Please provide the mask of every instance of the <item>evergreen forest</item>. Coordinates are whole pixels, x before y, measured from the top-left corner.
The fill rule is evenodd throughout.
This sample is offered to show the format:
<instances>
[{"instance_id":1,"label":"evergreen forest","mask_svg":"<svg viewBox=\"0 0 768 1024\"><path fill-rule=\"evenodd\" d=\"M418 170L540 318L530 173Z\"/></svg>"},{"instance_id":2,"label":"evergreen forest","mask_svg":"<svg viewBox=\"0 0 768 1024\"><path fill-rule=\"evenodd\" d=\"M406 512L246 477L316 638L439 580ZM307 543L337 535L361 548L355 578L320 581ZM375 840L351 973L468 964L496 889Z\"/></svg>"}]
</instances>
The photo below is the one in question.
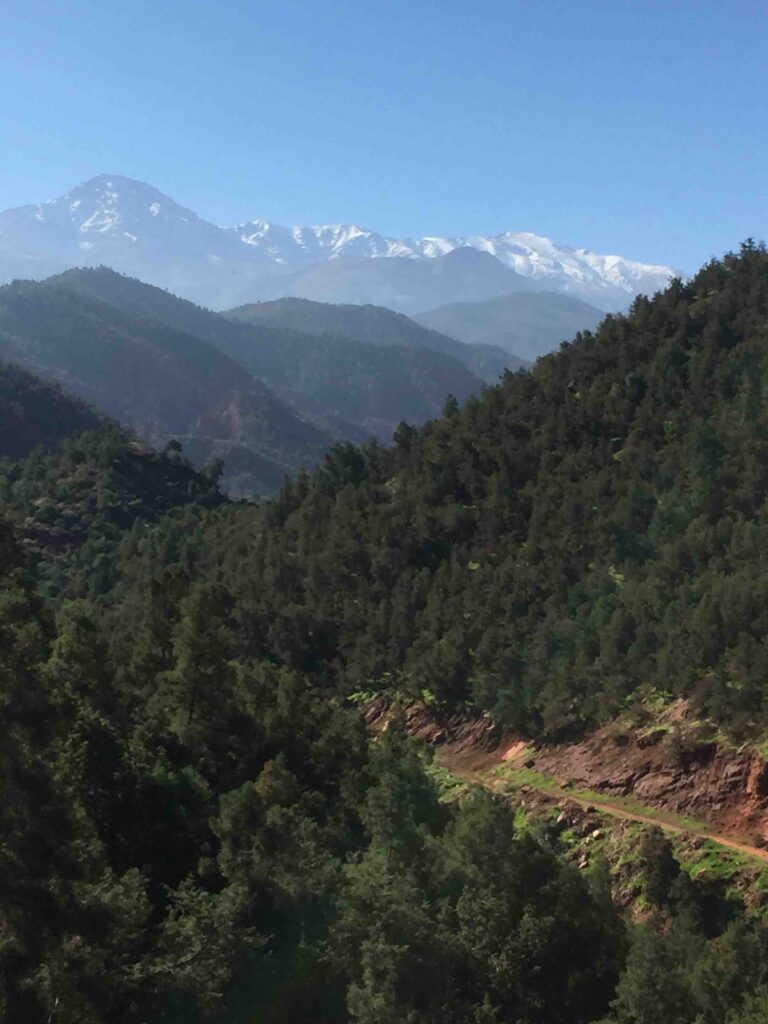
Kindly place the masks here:
<instances>
[{"instance_id":1,"label":"evergreen forest","mask_svg":"<svg viewBox=\"0 0 768 1024\"><path fill-rule=\"evenodd\" d=\"M448 800L427 748L407 735L396 709L385 731L370 730L363 709L374 699L470 716L486 713L523 737L556 741L579 736L650 698L685 698L736 743L762 743L768 730L768 251L752 242L617 316L462 403L450 397L441 416L417 428L401 422L391 444L334 442L316 471L296 473L273 498L238 502L221 493L219 461L195 470L174 439L154 449L123 427L15 367L0 364L0 517L0 1021L50 1024L756 1024L768 1020L768 925L712 883L683 872L662 832L652 829L640 850L647 903L640 921L617 906L604 863L580 873L546 827L523 827L514 802L476 787ZM14 286L13 317L37 294Z\"/></svg>"}]
</instances>

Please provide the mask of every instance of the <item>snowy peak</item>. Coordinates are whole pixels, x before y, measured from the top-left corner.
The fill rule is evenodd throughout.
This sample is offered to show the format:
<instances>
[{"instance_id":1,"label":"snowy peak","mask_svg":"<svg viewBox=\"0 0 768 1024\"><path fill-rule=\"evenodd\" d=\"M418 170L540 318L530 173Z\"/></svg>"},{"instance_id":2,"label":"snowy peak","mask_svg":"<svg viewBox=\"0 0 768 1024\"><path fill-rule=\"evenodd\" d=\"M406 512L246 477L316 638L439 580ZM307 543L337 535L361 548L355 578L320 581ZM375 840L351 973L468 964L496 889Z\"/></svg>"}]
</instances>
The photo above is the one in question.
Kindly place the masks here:
<instances>
[{"instance_id":1,"label":"snowy peak","mask_svg":"<svg viewBox=\"0 0 768 1024\"><path fill-rule=\"evenodd\" d=\"M185 209L151 186L116 175L100 175L72 190L64 196L32 207L22 207L7 213L17 215L10 219L17 224L22 224L32 212L37 223L46 227L53 237L58 232L78 232L80 248L88 248L88 242L104 236L123 237L134 243L139 239L134 229L152 224L167 226L174 222L186 223L201 222L193 212Z\"/></svg>"},{"instance_id":2,"label":"snowy peak","mask_svg":"<svg viewBox=\"0 0 768 1024\"><path fill-rule=\"evenodd\" d=\"M574 294L601 305L607 300L609 308L612 304L625 304L640 291L653 292L666 286L674 271L667 266L645 264L616 255L602 255L583 248L575 248L529 232L509 232L494 236L475 236L464 239L464 243L491 253L512 269L546 287Z\"/></svg>"},{"instance_id":3,"label":"snowy peak","mask_svg":"<svg viewBox=\"0 0 768 1024\"><path fill-rule=\"evenodd\" d=\"M352 224L282 227L260 219L241 225L236 229L242 241L254 247L264 247L275 261L283 265L298 266L340 256L371 257L391 256L402 254L391 250L398 244L371 230Z\"/></svg>"},{"instance_id":4,"label":"snowy peak","mask_svg":"<svg viewBox=\"0 0 768 1024\"><path fill-rule=\"evenodd\" d=\"M152 186L123 176L102 174L84 183L57 199L0 213L0 276L6 279L14 276L38 278L76 266L100 264L209 303L217 302L220 289L210 266L221 264L231 269L228 278L253 275L254 264L271 265L269 255L242 244L236 234L205 221Z\"/></svg>"},{"instance_id":5,"label":"snowy peak","mask_svg":"<svg viewBox=\"0 0 768 1024\"><path fill-rule=\"evenodd\" d=\"M459 249L470 248L493 258L528 281L530 288L565 292L606 309L624 309L638 292L654 292L665 285L674 272L669 268L564 245L534 233L509 231L494 235L394 238L352 223L286 227L259 218L228 229L203 220L149 184L118 175L102 174L93 178L58 199L0 212L0 280L16 276L39 277L78 265L102 263L218 308L292 292L298 276L330 261L385 259L413 262L437 260ZM350 272L329 266L323 280ZM389 277L401 280L407 269L403 266Z\"/></svg>"}]
</instances>

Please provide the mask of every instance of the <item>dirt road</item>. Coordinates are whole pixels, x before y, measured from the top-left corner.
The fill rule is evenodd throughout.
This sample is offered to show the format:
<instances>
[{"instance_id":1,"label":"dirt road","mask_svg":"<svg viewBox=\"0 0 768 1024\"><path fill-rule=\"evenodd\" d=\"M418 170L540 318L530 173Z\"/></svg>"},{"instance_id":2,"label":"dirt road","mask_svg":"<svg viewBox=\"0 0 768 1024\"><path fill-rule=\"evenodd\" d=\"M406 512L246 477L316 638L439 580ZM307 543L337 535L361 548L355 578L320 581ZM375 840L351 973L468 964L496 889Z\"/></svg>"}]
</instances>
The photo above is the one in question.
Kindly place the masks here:
<instances>
[{"instance_id":1,"label":"dirt road","mask_svg":"<svg viewBox=\"0 0 768 1024\"><path fill-rule=\"evenodd\" d=\"M623 820L633 821L656 826L668 833L675 834L692 833L699 837L764 863L768 863L768 849L752 845L742 839L707 830L693 829L673 820L662 812L647 815L629 809L619 803L595 794L587 798L576 795L565 787L538 789L533 785L526 783L530 788L546 798L573 802L585 809L591 808L598 812ZM491 772L474 769L472 770L451 764L451 759L443 750L437 760L448 770L469 782L482 785L497 792L508 780Z\"/></svg>"}]
</instances>

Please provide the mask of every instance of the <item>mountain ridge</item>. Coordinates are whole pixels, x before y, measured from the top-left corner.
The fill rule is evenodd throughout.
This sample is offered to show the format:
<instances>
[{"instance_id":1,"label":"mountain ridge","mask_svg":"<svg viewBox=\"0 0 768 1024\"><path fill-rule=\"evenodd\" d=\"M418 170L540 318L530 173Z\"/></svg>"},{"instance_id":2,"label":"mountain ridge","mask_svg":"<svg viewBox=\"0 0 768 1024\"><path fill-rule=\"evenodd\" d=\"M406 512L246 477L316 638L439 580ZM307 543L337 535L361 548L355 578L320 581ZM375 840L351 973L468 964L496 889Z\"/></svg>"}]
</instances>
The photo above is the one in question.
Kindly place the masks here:
<instances>
[{"instance_id":1,"label":"mountain ridge","mask_svg":"<svg viewBox=\"0 0 768 1024\"><path fill-rule=\"evenodd\" d=\"M501 350L476 350L481 364L486 360L486 377L477 374L472 367L475 348L428 332L412 323L412 334L440 339L442 346L403 347L403 336L379 347L362 343L354 337L312 334L283 325L237 322L146 283L116 273L106 268L72 270L50 279L48 283L112 305L129 314L151 320L200 339L213 346L274 391L298 413L335 437L359 442L374 435L387 443L401 420L420 423L439 414L449 393L462 401L481 390L483 379L497 379L508 361Z\"/></svg>"},{"instance_id":2,"label":"mountain ridge","mask_svg":"<svg viewBox=\"0 0 768 1024\"><path fill-rule=\"evenodd\" d=\"M236 452L240 464L248 453L253 464L246 490L275 490L286 472L317 461L334 436L302 418L300 413L233 359L205 339L175 327L126 311L93 295L79 294L54 280L43 282L17 282L0 288L0 357L60 386L140 433L148 442L161 445L172 439L197 439L197 464ZM229 423L245 424L246 432L230 436L200 434L199 427L223 403L240 411Z\"/></svg>"},{"instance_id":3,"label":"mountain ridge","mask_svg":"<svg viewBox=\"0 0 768 1024\"><path fill-rule=\"evenodd\" d=\"M418 319L372 304L319 303L313 300L296 297L285 297L277 300L246 304L223 313L228 318L248 323L265 323L320 334L336 334L352 338L360 342L374 345L391 344L403 344L409 347L431 348L457 358L487 382L492 382L507 368L514 371L524 365L524 361L500 346L467 343L462 340L421 325Z\"/></svg>"}]
</instances>

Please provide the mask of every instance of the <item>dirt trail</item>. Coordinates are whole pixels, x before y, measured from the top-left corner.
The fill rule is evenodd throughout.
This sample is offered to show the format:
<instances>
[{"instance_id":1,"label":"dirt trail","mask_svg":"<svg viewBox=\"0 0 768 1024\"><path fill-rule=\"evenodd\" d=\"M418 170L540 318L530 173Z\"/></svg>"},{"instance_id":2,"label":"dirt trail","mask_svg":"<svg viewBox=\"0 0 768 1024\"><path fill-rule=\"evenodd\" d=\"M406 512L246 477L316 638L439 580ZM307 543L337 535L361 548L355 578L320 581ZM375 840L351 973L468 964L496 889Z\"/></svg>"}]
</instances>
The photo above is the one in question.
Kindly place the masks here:
<instances>
[{"instance_id":1,"label":"dirt trail","mask_svg":"<svg viewBox=\"0 0 768 1024\"><path fill-rule=\"evenodd\" d=\"M437 762L457 777L496 790L507 780L492 773L504 763L512 770L530 769L523 785L543 799L556 802L565 801L620 819L654 825L671 834L690 834L768 865L768 759L751 748L733 749L713 742L695 743L682 759L674 754L664 737L678 723L686 737L688 706L680 700L656 721L657 729L638 731L614 722L579 741L557 745L531 743L503 729L488 716L470 717L460 714L441 716L428 707L416 704L404 710L406 729L435 747ZM369 706L367 717L372 728L386 728L391 709L383 699ZM642 807L637 811L626 806L628 797ZM684 819L694 819L702 825L691 829ZM535 775L547 780L546 786L537 787ZM642 805L653 809L644 815Z\"/></svg>"},{"instance_id":2,"label":"dirt trail","mask_svg":"<svg viewBox=\"0 0 768 1024\"><path fill-rule=\"evenodd\" d=\"M659 827L662 831L678 835L688 833L703 840L707 840L768 864L768 850L719 833L692 829L667 819L662 815L654 816L632 811L608 798L595 796L589 798L579 797L563 787L556 791L539 789L527 782L527 787L545 798L572 802L587 810L592 810L623 820L628 820ZM450 764L451 758L444 755L438 759L448 770L467 781L495 790L504 782L503 778L489 776L487 772L465 769Z\"/></svg>"}]
</instances>

